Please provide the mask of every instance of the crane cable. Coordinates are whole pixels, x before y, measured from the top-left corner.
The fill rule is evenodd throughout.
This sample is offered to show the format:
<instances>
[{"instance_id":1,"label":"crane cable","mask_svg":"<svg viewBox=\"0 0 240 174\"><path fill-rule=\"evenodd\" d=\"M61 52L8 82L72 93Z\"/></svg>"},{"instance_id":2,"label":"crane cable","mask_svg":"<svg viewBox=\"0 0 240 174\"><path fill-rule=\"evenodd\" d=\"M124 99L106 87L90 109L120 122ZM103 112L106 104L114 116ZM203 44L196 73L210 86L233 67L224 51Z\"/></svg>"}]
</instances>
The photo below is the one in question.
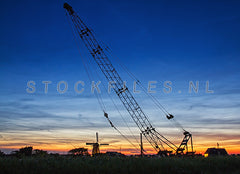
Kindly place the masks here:
<instances>
[{"instance_id":1,"label":"crane cable","mask_svg":"<svg viewBox=\"0 0 240 174\"><path fill-rule=\"evenodd\" d=\"M76 24L77 22L74 19L72 19L75 26L76 28L80 29L79 26L77 26L77 24ZM101 106L101 103L100 102L102 102L102 99L98 99L99 102ZM101 96L95 95L100 98ZM86 66L84 66L87 71ZM104 110L103 108L103 111L107 110L106 109ZM89 76L89 78L92 78ZM164 110L162 109L164 113ZM76 37L75 34L74 35ZM103 105L103 102L102 105ZM79 49L79 50L81 50ZM84 61L83 62L84 63ZM72 17L73 18L73 17ZM74 22L75 22L75 23ZM89 74L89 73L88 73ZM163 108L163 107L162 107ZM166 112L166 111L165 111Z\"/></svg>"},{"instance_id":2,"label":"crane cable","mask_svg":"<svg viewBox=\"0 0 240 174\"><path fill-rule=\"evenodd\" d=\"M106 113L106 106L105 106L102 98L100 94L96 93L95 93L99 103L102 108L103 112ZM114 126L114 127L127 141L137 149L135 145L122 133L121 132L119 129ZM86 68L88 66L85 66L85 69L90 75L88 76L90 81L91 81L92 77L92 76L91 72L88 72L88 69L90 69L90 68ZM80 48L78 44L79 53L80 52ZM74 34L75 39L76 38L76 34ZM113 125L111 121L111 125L110 123L111 127ZM83 64L85 64L85 61L83 61ZM82 57L81 58L82 60Z\"/></svg>"},{"instance_id":3,"label":"crane cable","mask_svg":"<svg viewBox=\"0 0 240 174\"><path fill-rule=\"evenodd\" d=\"M168 142L170 142L171 145L172 144L174 143L171 143L169 140L159 133L157 134L160 135L162 138L159 137L162 142L163 142L173 149L175 149L169 145L167 142ZM116 110L117 109L123 120L125 119L122 117L122 115L118 109L115 103L109 94L108 92L108 94L109 96L115 106ZM123 122L125 122L128 128L129 128L130 132L132 132L127 123L126 122L126 121ZM161 145L163 149L164 149L164 148L161 142L160 143ZM166 140L168 141L166 142L167 141L165 141L161 139L164 138ZM142 84L143 91L144 90L146 89L144 88ZM134 137L136 140L137 141L136 137L134 135ZM104 86L104 87L107 92L105 85ZM110 122L111 127L112 125L112 123ZM147 114L146 117L148 117ZM149 121L149 118L148 119Z\"/></svg>"},{"instance_id":4,"label":"crane cable","mask_svg":"<svg viewBox=\"0 0 240 174\"><path fill-rule=\"evenodd\" d=\"M165 108L152 94L147 92L147 91L144 87L140 80L139 80L128 70L126 66L122 65L119 65L125 67L126 71L129 75L129 76L133 78L133 80L136 80L138 85L139 85L144 92L144 93L150 97L151 97L152 101L155 103L158 108L162 110L162 111L167 117L171 115ZM182 130L185 131L181 124L173 117L173 118L168 120L172 121L171 120L174 122L174 126L178 128L180 128L181 132Z\"/></svg>"},{"instance_id":5,"label":"crane cable","mask_svg":"<svg viewBox=\"0 0 240 174\"><path fill-rule=\"evenodd\" d=\"M108 95L108 96L111 100L114 106L121 117L123 121L127 127L130 132L132 136L135 140L138 145L139 143L136 137L133 133L130 127L120 111L112 96L110 95L105 85L103 84L104 89L105 91ZM102 79L98 73L95 73L101 81L102 81ZM90 62L93 64L91 60Z\"/></svg>"},{"instance_id":6,"label":"crane cable","mask_svg":"<svg viewBox=\"0 0 240 174\"><path fill-rule=\"evenodd\" d=\"M118 57L114 55L115 56L111 56L114 57L118 62L118 63L120 66L129 76L131 78L135 81L136 81L136 84L140 86L146 95L147 95L151 98L152 98L153 101L160 110L166 115L170 114L169 113L154 96L150 93L148 93L143 85L139 79L138 81L138 78L131 72L130 72L126 66L122 64L121 63Z\"/></svg>"},{"instance_id":7,"label":"crane cable","mask_svg":"<svg viewBox=\"0 0 240 174\"><path fill-rule=\"evenodd\" d=\"M136 81L136 84L140 86L140 87L146 95L150 97L154 103L167 117L171 115L161 103L150 93L148 93L144 86L141 82L133 73L129 71L127 67L120 63L120 62L116 56L115 57L114 55L115 59L117 59L118 63L123 70L129 75L129 77ZM185 132L185 130L181 124L174 118L168 120L172 121L171 120L175 123L173 123L176 128L180 128L181 131Z\"/></svg>"},{"instance_id":8,"label":"crane cable","mask_svg":"<svg viewBox=\"0 0 240 174\"><path fill-rule=\"evenodd\" d=\"M76 32L74 28L69 21L70 21L70 16L66 13L67 18L70 26L71 26L72 34L73 32L74 39L77 45L80 56L80 58L84 66L84 68L87 73L87 75L90 82L92 78L92 76L91 72L88 71L88 69L87 65L81 55L80 48L80 47L77 41ZM136 149L139 151L139 150L125 135L121 133L121 131L113 125L114 124L110 121L109 117L108 120L111 126L112 127L124 138ZM99 94L94 92L95 95L102 110L105 115L106 111L105 113L106 109L106 106L105 106L102 98L101 95L97 95Z\"/></svg>"},{"instance_id":9,"label":"crane cable","mask_svg":"<svg viewBox=\"0 0 240 174\"><path fill-rule=\"evenodd\" d=\"M145 115L148 120L149 120L148 116L146 115ZM81 20L80 17L79 20ZM75 24L75 26L76 26L76 25ZM90 50L89 49L89 51L90 51ZM162 136L163 136L163 135L162 134Z\"/></svg>"},{"instance_id":10,"label":"crane cable","mask_svg":"<svg viewBox=\"0 0 240 174\"><path fill-rule=\"evenodd\" d=\"M155 97L146 91L146 90L140 81L138 80L137 79L127 68L118 61L118 63L125 72L127 72L127 73L132 79L137 81L139 86L140 86L146 95L150 96L157 107L162 110L162 112L167 116L171 114L167 112L167 111ZM172 125L174 125L177 128L181 127L184 130L180 124L178 123L179 126L177 127L176 125L178 124L176 123ZM169 144L168 143L164 141L159 137L161 140L162 141L166 144L173 149L174 149L173 147L169 146ZM157 134L159 135L166 140L168 141L170 140L167 140L164 136L159 133ZM108 50L106 49L105 49L106 51L110 53L109 51L108 51L109 49L108 47ZM163 147L161 142L160 141L161 145L163 148L164 150L164 147ZM146 114L146 116L148 119L149 120L148 116ZM182 131L181 128L180 131ZM176 147L175 144L174 146ZM170 144L172 144L171 142Z\"/></svg>"},{"instance_id":11,"label":"crane cable","mask_svg":"<svg viewBox=\"0 0 240 174\"><path fill-rule=\"evenodd\" d=\"M136 145L135 145L123 134L121 132L118 128L114 126L114 125L109 118L108 114L105 112L104 115L110 124L111 126L112 127L119 132L120 135L121 133L121 137L122 136L134 147L135 147L135 148L138 152L139 150L139 148L137 148Z\"/></svg>"},{"instance_id":12,"label":"crane cable","mask_svg":"<svg viewBox=\"0 0 240 174\"><path fill-rule=\"evenodd\" d=\"M76 32L74 28L69 21L70 21L70 15L69 17L67 13L65 14L68 16L68 20L69 24L71 27L75 42L76 42L78 50L80 57L81 60L88 77L88 79L90 82L91 84L92 78L93 80L91 72L87 69L89 69L87 64L81 55L80 47L77 41ZM101 108L103 111L103 113L106 109L106 108L103 102L101 95L97 94L99 93L94 91L94 95L95 95Z\"/></svg>"}]
</instances>

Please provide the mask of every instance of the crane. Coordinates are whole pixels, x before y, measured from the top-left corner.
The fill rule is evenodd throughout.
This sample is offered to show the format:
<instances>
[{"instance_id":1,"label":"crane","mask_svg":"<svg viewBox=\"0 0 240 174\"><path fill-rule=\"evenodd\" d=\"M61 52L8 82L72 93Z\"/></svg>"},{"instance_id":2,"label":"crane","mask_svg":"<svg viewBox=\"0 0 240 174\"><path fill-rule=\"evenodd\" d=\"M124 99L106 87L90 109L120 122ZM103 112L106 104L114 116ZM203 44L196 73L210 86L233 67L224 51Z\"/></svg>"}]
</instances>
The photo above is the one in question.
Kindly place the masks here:
<instances>
[{"instance_id":1,"label":"crane","mask_svg":"<svg viewBox=\"0 0 240 174\"><path fill-rule=\"evenodd\" d=\"M149 120L148 116L144 113L142 109L136 100L127 87L124 83L122 79L112 64L110 60L99 43L96 39L93 33L81 19L78 15L68 3L64 3L64 7L72 22L73 27L77 34L83 42L86 47L102 72L108 81L112 81L113 90L119 98L128 112L131 117L147 140L158 153L160 155L165 156L170 154L173 152L178 155L184 153L185 149L188 153L188 142L191 138L191 147L193 153L192 136L189 132L184 130L183 135L184 133L184 138L179 146L177 146L156 130L152 125ZM174 115L168 114L165 116L169 119L173 119ZM168 146L168 149L164 148Z\"/></svg>"}]
</instances>

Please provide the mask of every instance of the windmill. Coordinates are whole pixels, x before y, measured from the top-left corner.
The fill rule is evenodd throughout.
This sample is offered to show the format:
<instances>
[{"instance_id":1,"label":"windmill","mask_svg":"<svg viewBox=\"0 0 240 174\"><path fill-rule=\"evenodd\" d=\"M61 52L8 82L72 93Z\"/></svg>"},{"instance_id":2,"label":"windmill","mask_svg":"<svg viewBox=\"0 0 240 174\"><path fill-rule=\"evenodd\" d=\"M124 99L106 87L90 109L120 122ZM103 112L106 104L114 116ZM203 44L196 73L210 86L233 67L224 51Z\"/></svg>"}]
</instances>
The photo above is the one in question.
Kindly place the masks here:
<instances>
[{"instance_id":1,"label":"windmill","mask_svg":"<svg viewBox=\"0 0 240 174\"><path fill-rule=\"evenodd\" d=\"M98 132L96 132L96 143L86 143L86 145L92 145L93 147L92 151L92 155L99 154L100 154L100 150L99 147L105 145L110 145L108 144L99 144L98 141Z\"/></svg>"}]
</instances>

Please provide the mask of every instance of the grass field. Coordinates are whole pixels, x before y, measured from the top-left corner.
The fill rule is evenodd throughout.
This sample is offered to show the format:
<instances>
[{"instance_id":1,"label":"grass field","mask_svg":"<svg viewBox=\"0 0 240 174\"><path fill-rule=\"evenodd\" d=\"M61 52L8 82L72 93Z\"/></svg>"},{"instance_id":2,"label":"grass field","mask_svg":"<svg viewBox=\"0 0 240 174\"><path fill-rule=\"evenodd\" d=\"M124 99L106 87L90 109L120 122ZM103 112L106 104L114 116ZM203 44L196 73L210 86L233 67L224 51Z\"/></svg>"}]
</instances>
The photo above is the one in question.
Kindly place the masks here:
<instances>
[{"instance_id":1,"label":"grass field","mask_svg":"<svg viewBox=\"0 0 240 174\"><path fill-rule=\"evenodd\" d=\"M44 174L60 174L64 173L69 174L75 174L79 173L84 174L88 174L95 173L93 174L104 173L110 174L121 173L125 174L129 173L152 174L158 173L179 174L220 174L224 173L229 174L229 173L240 174L240 157L225 157L205 158L201 157L187 158L176 158L172 157L166 158L145 158L121 157L123 158L115 157L66 157L61 156L57 157L27 157L20 159L13 157L0 157L0 174L8 174L12 173L17 174L28 174L26 173L37 174L41 173Z\"/></svg>"}]
</instances>

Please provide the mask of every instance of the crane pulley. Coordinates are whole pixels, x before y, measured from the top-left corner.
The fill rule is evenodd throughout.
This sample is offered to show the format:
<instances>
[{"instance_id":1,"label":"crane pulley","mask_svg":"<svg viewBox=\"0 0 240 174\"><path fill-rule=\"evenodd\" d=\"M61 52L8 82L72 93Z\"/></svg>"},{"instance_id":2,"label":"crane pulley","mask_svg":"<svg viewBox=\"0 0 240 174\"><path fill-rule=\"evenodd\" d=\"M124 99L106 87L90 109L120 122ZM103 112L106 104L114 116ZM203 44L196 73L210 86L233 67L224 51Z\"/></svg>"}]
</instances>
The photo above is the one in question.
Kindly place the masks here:
<instances>
[{"instance_id":1,"label":"crane pulley","mask_svg":"<svg viewBox=\"0 0 240 174\"><path fill-rule=\"evenodd\" d=\"M154 128L150 122L148 117L137 102L126 86L123 89L124 83L116 70L113 66L107 55L105 54L104 50L96 39L93 33L85 24L80 18L70 5L64 2L64 7L67 11L72 22L74 28L77 34L81 39L87 48L93 58L104 75L108 81L112 81L116 82L112 84L114 91L121 101L131 117L147 140L158 153L158 154L165 155L170 153L173 151L177 154L183 154L184 150L188 150L187 145L188 142L192 137L190 133L186 131L184 133L184 138L182 142L178 148L174 143L173 143L161 134ZM104 115L108 120L112 127L116 129L115 127L109 119L107 113L104 113ZM169 113L167 116L168 119L172 119L175 117ZM167 150L166 145L169 149L171 150Z\"/></svg>"}]
</instances>

